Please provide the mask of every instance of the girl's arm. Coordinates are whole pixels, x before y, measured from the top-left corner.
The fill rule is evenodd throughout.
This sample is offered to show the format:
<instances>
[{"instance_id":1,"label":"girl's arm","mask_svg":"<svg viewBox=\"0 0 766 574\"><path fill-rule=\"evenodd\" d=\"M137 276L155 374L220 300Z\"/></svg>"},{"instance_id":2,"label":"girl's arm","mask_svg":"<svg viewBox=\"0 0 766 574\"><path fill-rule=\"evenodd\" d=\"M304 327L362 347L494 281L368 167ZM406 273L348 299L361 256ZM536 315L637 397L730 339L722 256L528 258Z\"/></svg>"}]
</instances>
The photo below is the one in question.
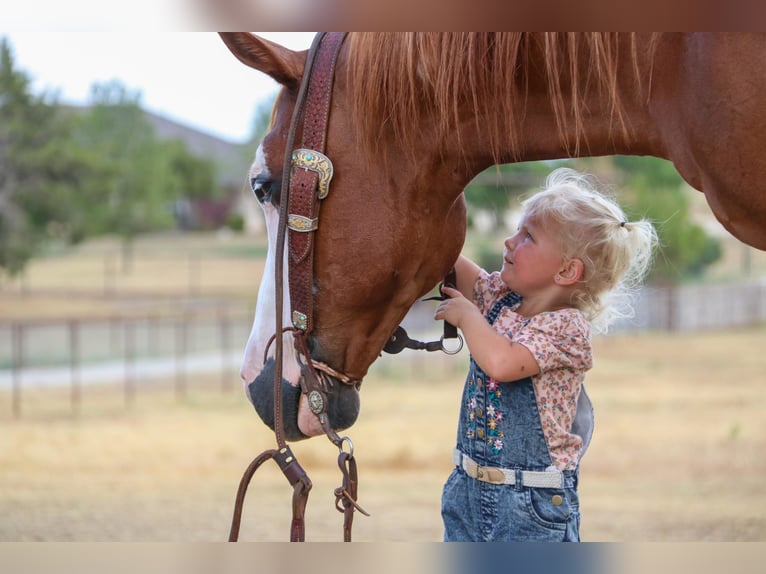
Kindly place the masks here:
<instances>
[{"instance_id":1,"label":"girl's arm","mask_svg":"<svg viewBox=\"0 0 766 574\"><path fill-rule=\"evenodd\" d=\"M496 332L483 316L477 307L457 290L445 288L443 292L451 298L440 303L435 316L436 320L445 320L460 328L473 359L486 374L498 381L513 381L535 375L540 372L537 361L531 351L521 344L514 343L504 336Z\"/></svg>"},{"instance_id":2,"label":"girl's arm","mask_svg":"<svg viewBox=\"0 0 766 574\"><path fill-rule=\"evenodd\" d=\"M473 300L473 288L480 271L480 267L475 263L466 257L461 255L458 259L455 264L457 288L466 299Z\"/></svg>"}]
</instances>

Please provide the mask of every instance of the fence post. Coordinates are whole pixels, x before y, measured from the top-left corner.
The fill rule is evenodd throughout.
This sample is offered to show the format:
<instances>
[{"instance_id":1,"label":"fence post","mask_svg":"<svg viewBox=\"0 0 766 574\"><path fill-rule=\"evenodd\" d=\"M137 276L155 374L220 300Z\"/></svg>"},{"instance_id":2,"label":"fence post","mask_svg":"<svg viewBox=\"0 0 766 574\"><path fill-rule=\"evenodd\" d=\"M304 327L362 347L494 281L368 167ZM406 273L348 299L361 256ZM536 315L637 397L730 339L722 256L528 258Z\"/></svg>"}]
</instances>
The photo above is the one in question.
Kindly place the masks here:
<instances>
[{"instance_id":1,"label":"fence post","mask_svg":"<svg viewBox=\"0 0 766 574\"><path fill-rule=\"evenodd\" d=\"M12 411L15 418L21 418L21 372L23 364L23 326L18 323L13 323L11 328L12 338L12 398Z\"/></svg>"},{"instance_id":2,"label":"fence post","mask_svg":"<svg viewBox=\"0 0 766 574\"><path fill-rule=\"evenodd\" d=\"M107 251L104 255L104 295L107 296L114 294L116 268L113 252Z\"/></svg>"},{"instance_id":3,"label":"fence post","mask_svg":"<svg viewBox=\"0 0 766 574\"><path fill-rule=\"evenodd\" d=\"M750 314L750 319L749 326L757 325L760 322L764 320L761 303L762 299L763 283L758 281L753 281L748 291L750 295L750 303L748 306L748 310Z\"/></svg>"},{"instance_id":4,"label":"fence post","mask_svg":"<svg viewBox=\"0 0 766 574\"><path fill-rule=\"evenodd\" d=\"M230 384L227 360L227 356L230 340L230 315L222 311L219 311L220 337L220 344L222 361L221 368L221 388L224 393L230 390L231 385Z\"/></svg>"},{"instance_id":5,"label":"fence post","mask_svg":"<svg viewBox=\"0 0 766 574\"><path fill-rule=\"evenodd\" d=\"M669 284L663 287L665 294L667 308L666 313L666 330L669 332L674 332L678 330L678 324L677 293L677 287L671 284Z\"/></svg>"},{"instance_id":6,"label":"fence post","mask_svg":"<svg viewBox=\"0 0 766 574\"><path fill-rule=\"evenodd\" d=\"M197 295L200 290L200 255L197 253L191 253L188 258L189 280L189 295Z\"/></svg>"},{"instance_id":7,"label":"fence post","mask_svg":"<svg viewBox=\"0 0 766 574\"><path fill-rule=\"evenodd\" d=\"M114 356L119 356L120 341L119 340L122 329L122 322L120 318L112 314L109 319L109 329L110 349Z\"/></svg>"},{"instance_id":8,"label":"fence post","mask_svg":"<svg viewBox=\"0 0 766 574\"><path fill-rule=\"evenodd\" d=\"M135 324L129 319L122 318L124 337L125 376L124 386L126 407L133 406L135 395Z\"/></svg>"},{"instance_id":9,"label":"fence post","mask_svg":"<svg viewBox=\"0 0 766 574\"><path fill-rule=\"evenodd\" d=\"M79 370L79 327L78 322L74 320L68 321L70 352L70 382L71 386L70 395L70 402L73 415L77 416L80 414L81 392Z\"/></svg>"},{"instance_id":10,"label":"fence post","mask_svg":"<svg viewBox=\"0 0 766 574\"><path fill-rule=\"evenodd\" d=\"M154 356L162 356L162 351L160 345L161 344L160 327L160 318L155 312L147 317L146 324L147 355Z\"/></svg>"},{"instance_id":11,"label":"fence post","mask_svg":"<svg viewBox=\"0 0 766 574\"><path fill-rule=\"evenodd\" d=\"M177 321L176 326L176 371L175 388L176 398L179 399L186 396L186 382L184 365L187 347L187 316L184 312Z\"/></svg>"},{"instance_id":12,"label":"fence post","mask_svg":"<svg viewBox=\"0 0 766 574\"><path fill-rule=\"evenodd\" d=\"M18 274L19 280L19 286L21 295L24 296L28 295L29 290L28 275L28 271L25 269Z\"/></svg>"}]
</instances>

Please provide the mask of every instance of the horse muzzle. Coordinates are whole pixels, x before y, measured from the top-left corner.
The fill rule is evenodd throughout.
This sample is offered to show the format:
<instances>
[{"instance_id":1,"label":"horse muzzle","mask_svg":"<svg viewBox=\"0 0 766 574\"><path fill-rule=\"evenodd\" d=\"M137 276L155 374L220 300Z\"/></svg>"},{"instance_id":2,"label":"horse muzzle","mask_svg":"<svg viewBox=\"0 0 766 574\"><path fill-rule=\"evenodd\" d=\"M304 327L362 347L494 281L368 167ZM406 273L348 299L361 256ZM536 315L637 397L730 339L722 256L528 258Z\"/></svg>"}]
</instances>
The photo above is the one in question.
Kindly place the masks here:
<instances>
[{"instance_id":1,"label":"horse muzzle","mask_svg":"<svg viewBox=\"0 0 766 574\"><path fill-rule=\"evenodd\" d=\"M327 374L322 377L324 383L323 398L326 402L325 409L331 428L339 432L352 426L358 417L360 407L359 384L345 384ZM275 362L273 358L269 358L260 373L248 386L250 400L261 419L270 429L275 430L274 394L274 376ZM294 385L282 377L282 420L285 439L289 441L299 441L310 437L303 433L298 426L298 419L302 389L307 367L303 366L300 385Z\"/></svg>"}]
</instances>

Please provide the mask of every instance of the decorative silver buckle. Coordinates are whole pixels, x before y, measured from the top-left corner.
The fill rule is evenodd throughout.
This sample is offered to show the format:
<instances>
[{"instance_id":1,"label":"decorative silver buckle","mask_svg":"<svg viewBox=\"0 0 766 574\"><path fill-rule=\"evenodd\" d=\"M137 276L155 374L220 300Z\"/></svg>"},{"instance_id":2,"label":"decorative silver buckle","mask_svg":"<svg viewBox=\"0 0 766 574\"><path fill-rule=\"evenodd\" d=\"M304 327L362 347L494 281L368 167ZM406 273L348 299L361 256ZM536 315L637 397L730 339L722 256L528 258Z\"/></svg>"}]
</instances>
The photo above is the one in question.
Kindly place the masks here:
<instances>
[{"instance_id":1,"label":"decorative silver buckle","mask_svg":"<svg viewBox=\"0 0 766 574\"><path fill-rule=\"evenodd\" d=\"M316 172L319 176L318 187L318 198L323 199L329 194L329 185L333 175L333 167L332 163L328 157L321 153L313 150L300 148L293 151L291 159L291 167L298 167Z\"/></svg>"}]
</instances>

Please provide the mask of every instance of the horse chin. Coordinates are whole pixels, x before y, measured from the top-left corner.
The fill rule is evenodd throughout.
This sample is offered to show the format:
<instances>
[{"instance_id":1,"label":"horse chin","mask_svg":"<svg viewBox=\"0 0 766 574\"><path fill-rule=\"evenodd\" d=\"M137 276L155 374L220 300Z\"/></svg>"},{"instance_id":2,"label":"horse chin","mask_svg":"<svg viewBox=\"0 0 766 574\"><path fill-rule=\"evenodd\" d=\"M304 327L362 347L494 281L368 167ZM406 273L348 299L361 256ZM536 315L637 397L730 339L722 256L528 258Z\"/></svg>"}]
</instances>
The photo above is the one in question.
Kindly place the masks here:
<instances>
[{"instance_id":1,"label":"horse chin","mask_svg":"<svg viewBox=\"0 0 766 574\"><path fill-rule=\"evenodd\" d=\"M299 385L294 385L282 378L282 413L285 441L298 441L324 433L317 416L310 411L306 398L302 393ZM327 395L327 412L330 425L335 431L341 431L353 425L358 416L360 408L359 390L356 386L343 384L335 380L333 387ZM248 386L250 399L262 421L274 431L274 359L270 357L260 373Z\"/></svg>"}]
</instances>

